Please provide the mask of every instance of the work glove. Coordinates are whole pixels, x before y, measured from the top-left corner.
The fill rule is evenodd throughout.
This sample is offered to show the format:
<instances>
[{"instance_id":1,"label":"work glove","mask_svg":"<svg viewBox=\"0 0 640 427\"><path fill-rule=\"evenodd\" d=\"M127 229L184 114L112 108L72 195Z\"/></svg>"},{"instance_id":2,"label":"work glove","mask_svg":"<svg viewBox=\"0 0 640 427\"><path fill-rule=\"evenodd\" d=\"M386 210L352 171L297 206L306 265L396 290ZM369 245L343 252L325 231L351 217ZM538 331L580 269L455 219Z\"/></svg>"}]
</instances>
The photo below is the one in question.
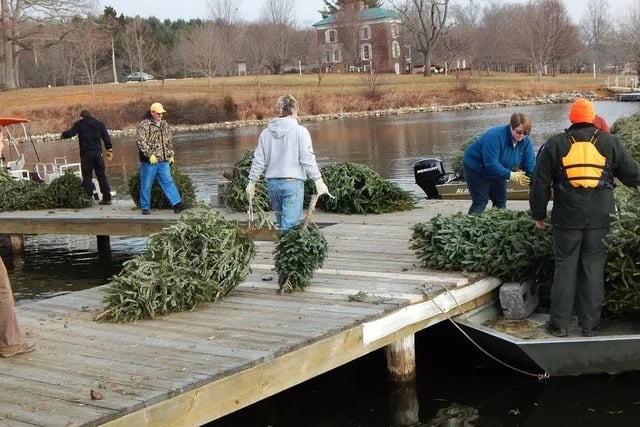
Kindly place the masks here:
<instances>
[{"instance_id":1,"label":"work glove","mask_svg":"<svg viewBox=\"0 0 640 427\"><path fill-rule=\"evenodd\" d=\"M169 158L168 161L171 166L174 162L175 161L173 156Z\"/></svg>"},{"instance_id":2,"label":"work glove","mask_svg":"<svg viewBox=\"0 0 640 427\"><path fill-rule=\"evenodd\" d=\"M155 155L151 155L149 158L150 165L151 164L157 164L158 162L157 157Z\"/></svg>"},{"instance_id":3,"label":"work glove","mask_svg":"<svg viewBox=\"0 0 640 427\"><path fill-rule=\"evenodd\" d=\"M327 186L324 182L322 178L320 178L316 180L315 181L316 192L319 197L327 193L330 197L334 197L330 195L329 190Z\"/></svg>"},{"instance_id":4,"label":"work glove","mask_svg":"<svg viewBox=\"0 0 640 427\"><path fill-rule=\"evenodd\" d=\"M255 195L255 190L256 186L255 182L251 181L250 180L245 189L245 191L250 201L252 200Z\"/></svg>"},{"instance_id":5,"label":"work glove","mask_svg":"<svg viewBox=\"0 0 640 427\"><path fill-rule=\"evenodd\" d=\"M111 161L113 157L113 151L112 149L108 149L106 152L105 157L108 161Z\"/></svg>"},{"instance_id":6,"label":"work glove","mask_svg":"<svg viewBox=\"0 0 640 427\"><path fill-rule=\"evenodd\" d=\"M516 172L510 172L510 181L517 182L519 185L524 186L529 186L531 181L531 179L526 175L524 171L518 171Z\"/></svg>"}]
</instances>

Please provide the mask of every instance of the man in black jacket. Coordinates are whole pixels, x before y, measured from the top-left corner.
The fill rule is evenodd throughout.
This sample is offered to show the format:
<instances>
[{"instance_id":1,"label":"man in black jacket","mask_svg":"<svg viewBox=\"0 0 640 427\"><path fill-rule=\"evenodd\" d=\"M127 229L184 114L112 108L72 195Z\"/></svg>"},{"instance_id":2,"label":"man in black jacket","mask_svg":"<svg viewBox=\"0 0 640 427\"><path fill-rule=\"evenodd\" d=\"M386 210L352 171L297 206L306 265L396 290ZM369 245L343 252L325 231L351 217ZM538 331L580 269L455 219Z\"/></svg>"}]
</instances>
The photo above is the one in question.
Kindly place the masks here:
<instances>
[{"instance_id":1,"label":"man in black jacket","mask_svg":"<svg viewBox=\"0 0 640 427\"><path fill-rule=\"evenodd\" d=\"M61 138L66 139L78 135L81 165L81 172L83 180L83 186L89 197L93 197L94 187L92 180L94 170L97 178L102 198L99 204L104 205L111 205L111 193L105 171L105 164L103 158L101 140L103 141L106 149L106 156L107 160L111 160L113 155L111 139L104 123L94 118L88 110L82 110L80 114L81 119L74 123L72 127L62 133Z\"/></svg>"},{"instance_id":2,"label":"man in black jacket","mask_svg":"<svg viewBox=\"0 0 640 427\"><path fill-rule=\"evenodd\" d=\"M568 115L572 125L564 132L551 137L539 152L530 192L530 202L531 214L537 228L542 229L547 215L547 205L553 190L553 206L551 217L553 232L554 273L551 294L550 322L544 327L550 334L560 337L567 336L574 308L584 336L594 336L600 324L601 308L604 297L604 272L607 256L607 250L604 240L609 230L611 218L615 208L613 191L615 177L627 186L638 186L640 182L640 165L633 159L622 142L615 135L599 131L594 124L595 114L592 103L585 99L579 99L572 104ZM568 155L573 145L587 148L574 155ZM597 152L591 149L591 144L596 148Z\"/></svg>"}]
</instances>

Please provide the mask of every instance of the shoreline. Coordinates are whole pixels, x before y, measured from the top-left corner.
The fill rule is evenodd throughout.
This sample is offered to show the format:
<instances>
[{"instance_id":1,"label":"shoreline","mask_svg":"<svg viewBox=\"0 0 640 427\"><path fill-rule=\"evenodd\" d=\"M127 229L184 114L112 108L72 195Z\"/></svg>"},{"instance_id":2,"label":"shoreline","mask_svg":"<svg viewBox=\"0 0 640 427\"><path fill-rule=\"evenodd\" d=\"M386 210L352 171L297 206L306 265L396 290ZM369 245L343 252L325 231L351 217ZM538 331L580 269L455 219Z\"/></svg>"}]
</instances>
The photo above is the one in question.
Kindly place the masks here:
<instances>
[{"instance_id":1,"label":"shoreline","mask_svg":"<svg viewBox=\"0 0 640 427\"><path fill-rule=\"evenodd\" d=\"M404 107L393 109L388 109L353 112L341 112L297 117L300 123L367 117L375 117L395 115L429 113L455 111L474 110L524 106L569 103L580 97L592 100L610 100L615 98L598 96L593 90L583 92L565 92L523 99L514 99L446 105L438 105L414 107ZM272 118L267 119L209 123L194 125L180 125L170 126L174 133L193 133L224 129L233 129L247 127L265 127ZM37 142L59 141L60 133L46 133L38 135L32 135L31 139ZM133 127L126 129L108 129L111 137L118 137L134 135L137 130Z\"/></svg>"}]
</instances>

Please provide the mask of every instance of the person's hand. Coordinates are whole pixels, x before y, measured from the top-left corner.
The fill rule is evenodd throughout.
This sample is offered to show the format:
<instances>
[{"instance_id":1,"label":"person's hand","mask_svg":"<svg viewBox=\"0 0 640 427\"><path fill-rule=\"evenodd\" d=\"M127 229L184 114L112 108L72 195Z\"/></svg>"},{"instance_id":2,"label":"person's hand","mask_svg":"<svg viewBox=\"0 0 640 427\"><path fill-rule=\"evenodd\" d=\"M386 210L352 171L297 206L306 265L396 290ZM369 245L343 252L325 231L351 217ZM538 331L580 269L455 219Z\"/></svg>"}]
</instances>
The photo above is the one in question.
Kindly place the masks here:
<instances>
[{"instance_id":1,"label":"person's hand","mask_svg":"<svg viewBox=\"0 0 640 427\"><path fill-rule=\"evenodd\" d=\"M518 171L516 172L510 172L510 181L516 182L520 185L525 186L529 186L531 181L531 179L526 175L524 171Z\"/></svg>"},{"instance_id":2,"label":"person's hand","mask_svg":"<svg viewBox=\"0 0 640 427\"><path fill-rule=\"evenodd\" d=\"M324 182L322 178L320 178L316 180L315 181L316 192L319 198L321 196L325 194L326 194L333 198L333 197L329 192L329 190L327 186Z\"/></svg>"},{"instance_id":3,"label":"person's hand","mask_svg":"<svg viewBox=\"0 0 640 427\"><path fill-rule=\"evenodd\" d=\"M173 164L175 160L173 156L169 158L168 161L171 166Z\"/></svg>"},{"instance_id":4,"label":"person's hand","mask_svg":"<svg viewBox=\"0 0 640 427\"><path fill-rule=\"evenodd\" d=\"M157 164L158 162L157 157L155 155L151 155L149 158L150 165L151 164Z\"/></svg>"},{"instance_id":5,"label":"person's hand","mask_svg":"<svg viewBox=\"0 0 640 427\"><path fill-rule=\"evenodd\" d=\"M105 157L108 161L111 161L113 157L113 151L112 149L108 149L106 152Z\"/></svg>"},{"instance_id":6,"label":"person's hand","mask_svg":"<svg viewBox=\"0 0 640 427\"><path fill-rule=\"evenodd\" d=\"M251 181L250 180L245 189L245 191L250 201L252 200L255 195L255 190L256 186L255 182Z\"/></svg>"},{"instance_id":7,"label":"person's hand","mask_svg":"<svg viewBox=\"0 0 640 427\"><path fill-rule=\"evenodd\" d=\"M534 221L536 228L543 230L545 226L544 220L534 220Z\"/></svg>"}]
</instances>

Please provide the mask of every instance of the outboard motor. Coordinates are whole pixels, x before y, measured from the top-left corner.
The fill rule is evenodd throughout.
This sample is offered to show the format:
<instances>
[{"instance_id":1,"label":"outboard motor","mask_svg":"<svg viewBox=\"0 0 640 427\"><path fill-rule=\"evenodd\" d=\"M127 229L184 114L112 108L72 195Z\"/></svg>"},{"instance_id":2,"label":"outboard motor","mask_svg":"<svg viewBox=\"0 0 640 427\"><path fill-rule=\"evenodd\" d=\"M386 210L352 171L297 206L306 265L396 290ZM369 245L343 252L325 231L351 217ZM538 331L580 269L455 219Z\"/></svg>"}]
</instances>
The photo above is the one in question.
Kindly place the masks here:
<instances>
[{"instance_id":1,"label":"outboard motor","mask_svg":"<svg viewBox=\"0 0 640 427\"><path fill-rule=\"evenodd\" d=\"M436 185L441 183L440 180L445 175L444 166L441 160L437 158L426 158L416 161L414 164L414 175L416 184L421 187L426 194L428 199L442 199L436 187Z\"/></svg>"}]
</instances>

